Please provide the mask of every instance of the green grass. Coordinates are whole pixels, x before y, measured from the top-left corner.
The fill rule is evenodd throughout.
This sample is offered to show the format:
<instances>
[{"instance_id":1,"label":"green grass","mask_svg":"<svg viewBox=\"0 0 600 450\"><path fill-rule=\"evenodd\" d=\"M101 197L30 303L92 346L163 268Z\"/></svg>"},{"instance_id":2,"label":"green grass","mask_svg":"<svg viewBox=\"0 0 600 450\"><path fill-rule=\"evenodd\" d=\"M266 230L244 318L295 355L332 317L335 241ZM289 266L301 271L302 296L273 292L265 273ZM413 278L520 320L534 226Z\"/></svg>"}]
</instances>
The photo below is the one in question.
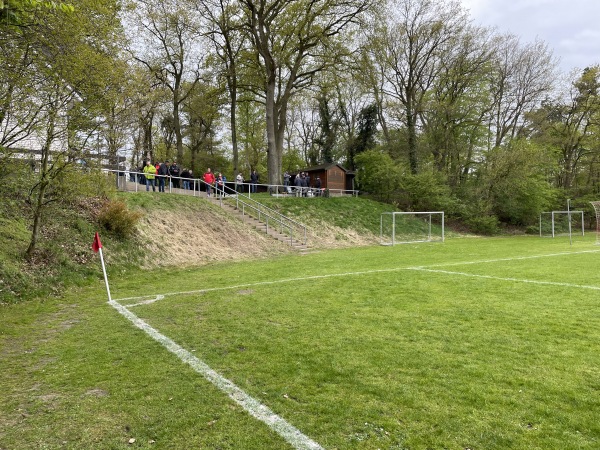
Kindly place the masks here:
<instances>
[{"instance_id":1,"label":"green grass","mask_svg":"<svg viewBox=\"0 0 600 450\"><path fill-rule=\"evenodd\" d=\"M597 415L600 405L600 318L598 261L600 248L594 245L595 237L551 239L515 237L482 239L450 239L443 243L348 249L205 267L133 273L111 279L113 299L207 289L202 292L172 295L149 305L131 307L131 311L239 386L326 449L595 449L600 447L600 426ZM101 282L95 288L78 288L59 300L3 306L0 328L0 388L5 399L0 405L0 448L153 448L268 449L291 448L279 435L247 414L220 391L108 306Z\"/></svg>"},{"instance_id":2,"label":"green grass","mask_svg":"<svg viewBox=\"0 0 600 450\"><path fill-rule=\"evenodd\" d=\"M379 236L380 218L382 212L395 211L392 205L382 203L359 197L334 197L326 198L322 197L312 198L284 197L273 197L266 194L253 194L252 198L271 208L275 209L285 215L296 218L302 222L313 223L328 223L345 229L349 228L361 231L367 231Z\"/></svg>"}]
</instances>

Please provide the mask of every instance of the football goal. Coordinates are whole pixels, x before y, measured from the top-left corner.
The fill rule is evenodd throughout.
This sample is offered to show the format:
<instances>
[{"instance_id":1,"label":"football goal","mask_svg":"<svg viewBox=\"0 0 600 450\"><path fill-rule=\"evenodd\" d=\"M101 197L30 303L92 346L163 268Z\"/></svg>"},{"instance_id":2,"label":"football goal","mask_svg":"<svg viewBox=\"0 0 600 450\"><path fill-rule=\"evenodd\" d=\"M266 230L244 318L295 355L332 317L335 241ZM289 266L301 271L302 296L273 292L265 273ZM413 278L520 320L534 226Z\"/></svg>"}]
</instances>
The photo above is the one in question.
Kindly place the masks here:
<instances>
[{"instance_id":1,"label":"football goal","mask_svg":"<svg viewBox=\"0 0 600 450\"><path fill-rule=\"evenodd\" d=\"M590 202L594 208L595 213L596 217L596 244L600 244L600 201L592 201L594 202Z\"/></svg>"},{"instance_id":2,"label":"football goal","mask_svg":"<svg viewBox=\"0 0 600 450\"><path fill-rule=\"evenodd\" d=\"M444 211L439 212L386 212L381 214L380 225L380 241L382 245L392 245L404 243L426 242L439 241L443 242L445 238L444 223Z\"/></svg>"},{"instance_id":3,"label":"football goal","mask_svg":"<svg viewBox=\"0 0 600 450\"><path fill-rule=\"evenodd\" d=\"M554 237L558 235L569 235L576 230L580 230L581 235L584 236L585 230L584 215L584 211L552 211L550 212L541 212L539 220L539 229L540 237Z\"/></svg>"}]
</instances>

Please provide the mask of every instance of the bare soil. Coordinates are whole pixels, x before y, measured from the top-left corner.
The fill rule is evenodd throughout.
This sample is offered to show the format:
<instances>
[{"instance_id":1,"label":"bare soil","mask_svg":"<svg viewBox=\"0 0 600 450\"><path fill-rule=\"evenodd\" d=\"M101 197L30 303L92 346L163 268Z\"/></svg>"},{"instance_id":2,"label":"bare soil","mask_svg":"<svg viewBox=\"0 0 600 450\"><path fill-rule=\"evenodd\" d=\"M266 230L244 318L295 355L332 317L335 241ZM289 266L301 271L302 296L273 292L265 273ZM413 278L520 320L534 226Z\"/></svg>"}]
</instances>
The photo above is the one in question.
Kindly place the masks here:
<instances>
[{"instance_id":1,"label":"bare soil","mask_svg":"<svg viewBox=\"0 0 600 450\"><path fill-rule=\"evenodd\" d=\"M202 265L217 261L251 259L286 254L294 251L290 246L260 232L223 210L218 208L208 212L204 210L188 210L175 214L157 210L147 212L141 220L138 227L140 235L147 246L154 246L146 263L147 267L183 265ZM337 228L327 223L308 224L308 244L311 249L319 249L371 245L378 241L378 237L359 233L353 230Z\"/></svg>"}]
</instances>

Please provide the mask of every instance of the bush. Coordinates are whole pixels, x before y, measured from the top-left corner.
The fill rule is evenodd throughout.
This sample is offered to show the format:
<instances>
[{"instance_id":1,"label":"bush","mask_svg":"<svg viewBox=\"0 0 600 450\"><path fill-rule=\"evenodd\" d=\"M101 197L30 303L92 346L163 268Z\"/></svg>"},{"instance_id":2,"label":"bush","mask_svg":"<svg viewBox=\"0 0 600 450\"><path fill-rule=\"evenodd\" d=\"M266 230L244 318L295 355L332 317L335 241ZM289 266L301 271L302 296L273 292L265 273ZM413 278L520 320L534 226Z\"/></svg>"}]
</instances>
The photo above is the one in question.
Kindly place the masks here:
<instances>
[{"instance_id":1,"label":"bush","mask_svg":"<svg viewBox=\"0 0 600 450\"><path fill-rule=\"evenodd\" d=\"M397 199L398 203L403 209L417 211L443 211L450 216L455 215L459 207L457 200L452 194L444 178L439 174L431 172L423 172L415 175L411 174L405 174L401 179L399 184L400 190L400 194Z\"/></svg>"},{"instance_id":2,"label":"bush","mask_svg":"<svg viewBox=\"0 0 600 450\"><path fill-rule=\"evenodd\" d=\"M101 209L97 218L99 225L116 236L121 239L125 239L131 236L135 233L137 223L141 217L142 213L129 210L124 202L116 200L108 200Z\"/></svg>"},{"instance_id":3,"label":"bush","mask_svg":"<svg viewBox=\"0 0 600 450\"><path fill-rule=\"evenodd\" d=\"M499 221L497 217L493 215L488 215L486 216L472 217L464 221L471 231L478 234L489 235L493 235L499 233Z\"/></svg>"}]
</instances>

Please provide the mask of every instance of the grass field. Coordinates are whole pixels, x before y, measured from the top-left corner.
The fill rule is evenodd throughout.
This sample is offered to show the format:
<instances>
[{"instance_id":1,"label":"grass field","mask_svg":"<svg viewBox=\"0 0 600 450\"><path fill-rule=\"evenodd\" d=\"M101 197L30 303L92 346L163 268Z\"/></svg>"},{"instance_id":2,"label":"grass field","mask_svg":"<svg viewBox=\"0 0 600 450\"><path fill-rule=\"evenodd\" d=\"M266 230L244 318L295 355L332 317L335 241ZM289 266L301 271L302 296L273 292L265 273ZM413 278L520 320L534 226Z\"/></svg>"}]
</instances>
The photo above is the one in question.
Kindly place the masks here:
<instances>
[{"instance_id":1,"label":"grass field","mask_svg":"<svg viewBox=\"0 0 600 450\"><path fill-rule=\"evenodd\" d=\"M14 305L3 309L0 390L7 396L0 409L0 449L27 448L170 448L259 449L311 448L344 449L600 449L600 250L593 236L550 239L534 237L448 239L442 243L348 249L192 269L143 272L123 278L110 273L114 309L107 304L102 282L94 289L75 291L59 301Z\"/></svg>"}]
</instances>

